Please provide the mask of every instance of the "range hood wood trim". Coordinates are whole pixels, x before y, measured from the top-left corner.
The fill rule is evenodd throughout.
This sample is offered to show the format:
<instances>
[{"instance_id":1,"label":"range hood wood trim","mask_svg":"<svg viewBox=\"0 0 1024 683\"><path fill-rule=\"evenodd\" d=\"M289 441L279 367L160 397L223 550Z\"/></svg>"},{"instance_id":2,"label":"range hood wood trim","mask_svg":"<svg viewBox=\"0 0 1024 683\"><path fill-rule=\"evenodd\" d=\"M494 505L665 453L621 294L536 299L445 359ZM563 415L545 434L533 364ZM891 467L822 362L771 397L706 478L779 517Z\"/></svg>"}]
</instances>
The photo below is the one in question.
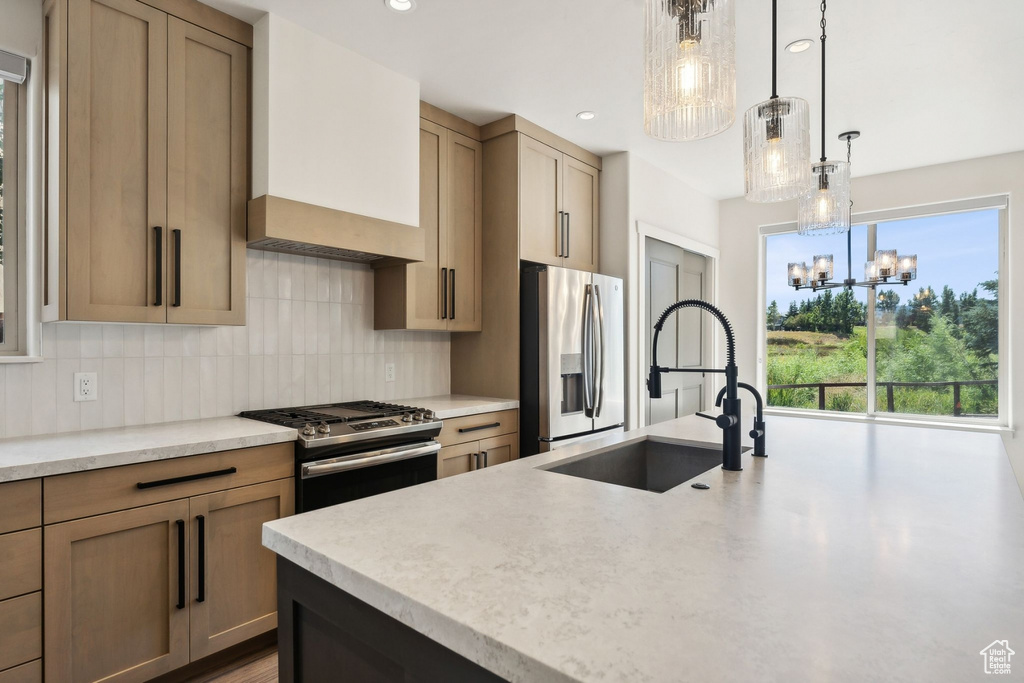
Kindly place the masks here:
<instances>
[{"instance_id":1,"label":"range hood wood trim","mask_svg":"<svg viewBox=\"0 0 1024 683\"><path fill-rule=\"evenodd\" d=\"M263 242L272 240L289 242L376 255L382 257L369 263L376 267L423 261L425 256L425 242L423 229L417 226L399 223L269 195L264 195L248 201L248 246L255 249L293 253L304 251L266 246ZM310 252L306 254L341 260L354 260Z\"/></svg>"}]
</instances>

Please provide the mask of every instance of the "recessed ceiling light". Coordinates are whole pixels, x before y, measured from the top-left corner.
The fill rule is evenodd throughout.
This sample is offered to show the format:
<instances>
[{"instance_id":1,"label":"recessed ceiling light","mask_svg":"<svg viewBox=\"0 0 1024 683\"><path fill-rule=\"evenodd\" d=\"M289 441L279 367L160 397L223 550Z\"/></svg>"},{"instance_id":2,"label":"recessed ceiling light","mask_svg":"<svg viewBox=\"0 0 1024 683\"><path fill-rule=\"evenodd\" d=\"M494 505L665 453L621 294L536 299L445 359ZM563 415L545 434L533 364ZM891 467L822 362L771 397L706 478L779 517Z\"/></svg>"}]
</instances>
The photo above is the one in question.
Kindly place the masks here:
<instances>
[{"instance_id":1,"label":"recessed ceiling light","mask_svg":"<svg viewBox=\"0 0 1024 683\"><path fill-rule=\"evenodd\" d=\"M786 46L786 50L792 53L798 53L806 51L813 45L813 39L800 39L790 43Z\"/></svg>"},{"instance_id":2,"label":"recessed ceiling light","mask_svg":"<svg viewBox=\"0 0 1024 683\"><path fill-rule=\"evenodd\" d=\"M576 115L578 119L587 121L596 118L596 113L592 111L581 111Z\"/></svg>"},{"instance_id":3,"label":"recessed ceiling light","mask_svg":"<svg viewBox=\"0 0 1024 683\"><path fill-rule=\"evenodd\" d=\"M400 13L408 13L412 11L416 8L416 4L415 0L384 0L385 5L391 10Z\"/></svg>"}]
</instances>

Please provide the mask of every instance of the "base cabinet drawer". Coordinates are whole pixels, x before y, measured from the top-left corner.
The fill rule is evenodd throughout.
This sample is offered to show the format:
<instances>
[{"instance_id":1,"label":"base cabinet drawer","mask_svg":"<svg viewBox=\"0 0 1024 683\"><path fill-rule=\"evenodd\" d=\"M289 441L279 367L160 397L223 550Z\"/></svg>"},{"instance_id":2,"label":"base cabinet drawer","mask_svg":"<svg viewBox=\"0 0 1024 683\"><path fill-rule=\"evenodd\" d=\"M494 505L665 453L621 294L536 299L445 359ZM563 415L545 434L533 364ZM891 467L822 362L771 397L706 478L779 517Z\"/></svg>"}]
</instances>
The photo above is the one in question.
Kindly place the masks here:
<instances>
[{"instance_id":1,"label":"base cabinet drawer","mask_svg":"<svg viewBox=\"0 0 1024 683\"><path fill-rule=\"evenodd\" d=\"M42 661L38 659L31 662L0 672L0 683L42 683Z\"/></svg>"},{"instance_id":2,"label":"base cabinet drawer","mask_svg":"<svg viewBox=\"0 0 1024 683\"><path fill-rule=\"evenodd\" d=\"M41 490L41 479L31 479L0 484L0 534L40 526Z\"/></svg>"},{"instance_id":3,"label":"base cabinet drawer","mask_svg":"<svg viewBox=\"0 0 1024 683\"><path fill-rule=\"evenodd\" d=\"M480 440L511 433L518 432L518 409L513 409L447 419L443 420L443 427L438 439L442 445L446 446Z\"/></svg>"},{"instance_id":4,"label":"base cabinet drawer","mask_svg":"<svg viewBox=\"0 0 1024 683\"><path fill-rule=\"evenodd\" d=\"M11 668L39 658L42 654L42 598L40 592L30 594L0 602L0 670Z\"/></svg>"},{"instance_id":5,"label":"base cabinet drawer","mask_svg":"<svg viewBox=\"0 0 1024 683\"><path fill-rule=\"evenodd\" d=\"M0 600L18 596L40 590L42 586L41 570L42 558L42 530L37 528L0 536Z\"/></svg>"}]
</instances>

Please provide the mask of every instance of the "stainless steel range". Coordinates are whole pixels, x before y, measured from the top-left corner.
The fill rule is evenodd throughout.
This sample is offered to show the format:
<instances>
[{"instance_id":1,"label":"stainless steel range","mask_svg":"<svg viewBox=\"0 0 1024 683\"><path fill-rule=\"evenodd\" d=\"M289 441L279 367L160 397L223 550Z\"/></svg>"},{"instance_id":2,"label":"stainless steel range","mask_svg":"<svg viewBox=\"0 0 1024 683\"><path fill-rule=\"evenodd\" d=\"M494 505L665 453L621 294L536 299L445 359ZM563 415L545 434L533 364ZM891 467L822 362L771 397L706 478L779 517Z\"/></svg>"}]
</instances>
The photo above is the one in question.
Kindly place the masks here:
<instances>
[{"instance_id":1,"label":"stainless steel range","mask_svg":"<svg viewBox=\"0 0 1024 683\"><path fill-rule=\"evenodd\" d=\"M239 416L298 429L296 456L296 512L304 512L418 484L436 479L438 453L441 447L435 439L443 426L431 411L415 407L369 401L354 402L243 412Z\"/></svg>"}]
</instances>

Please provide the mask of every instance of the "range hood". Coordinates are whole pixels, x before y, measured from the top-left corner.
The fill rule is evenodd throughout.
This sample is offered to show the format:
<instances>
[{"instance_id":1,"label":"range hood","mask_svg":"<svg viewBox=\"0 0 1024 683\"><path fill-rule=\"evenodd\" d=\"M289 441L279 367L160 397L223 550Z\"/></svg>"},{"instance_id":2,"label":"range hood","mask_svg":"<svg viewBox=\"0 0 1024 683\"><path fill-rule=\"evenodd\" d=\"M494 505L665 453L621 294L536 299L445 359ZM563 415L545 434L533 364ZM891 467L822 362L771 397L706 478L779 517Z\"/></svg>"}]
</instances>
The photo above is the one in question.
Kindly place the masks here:
<instances>
[{"instance_id":1,"label":"range hood","mask_svg":"<svg viewBox=\"0 0 1024 683\"><path fill-rule=\"evenodd\" d=\"M248 202L248 246L255 249L365 263L380 266L424 260L425 247L424 234L421 228L272 196L264 195Z\"/></svg>"},{"instance_id":2,"label":"range hood","mask_svg":"<svg viewBox=\"0 0 1024 683\"><path fill-rule=\"evenodd\" d=\"M257 249L382 265L424 260L424 232L419 226L419 84L278 15L268 14L254 25L252 140L252 191L248 205L248 246Z\"/></svg>"}]
</instances>

